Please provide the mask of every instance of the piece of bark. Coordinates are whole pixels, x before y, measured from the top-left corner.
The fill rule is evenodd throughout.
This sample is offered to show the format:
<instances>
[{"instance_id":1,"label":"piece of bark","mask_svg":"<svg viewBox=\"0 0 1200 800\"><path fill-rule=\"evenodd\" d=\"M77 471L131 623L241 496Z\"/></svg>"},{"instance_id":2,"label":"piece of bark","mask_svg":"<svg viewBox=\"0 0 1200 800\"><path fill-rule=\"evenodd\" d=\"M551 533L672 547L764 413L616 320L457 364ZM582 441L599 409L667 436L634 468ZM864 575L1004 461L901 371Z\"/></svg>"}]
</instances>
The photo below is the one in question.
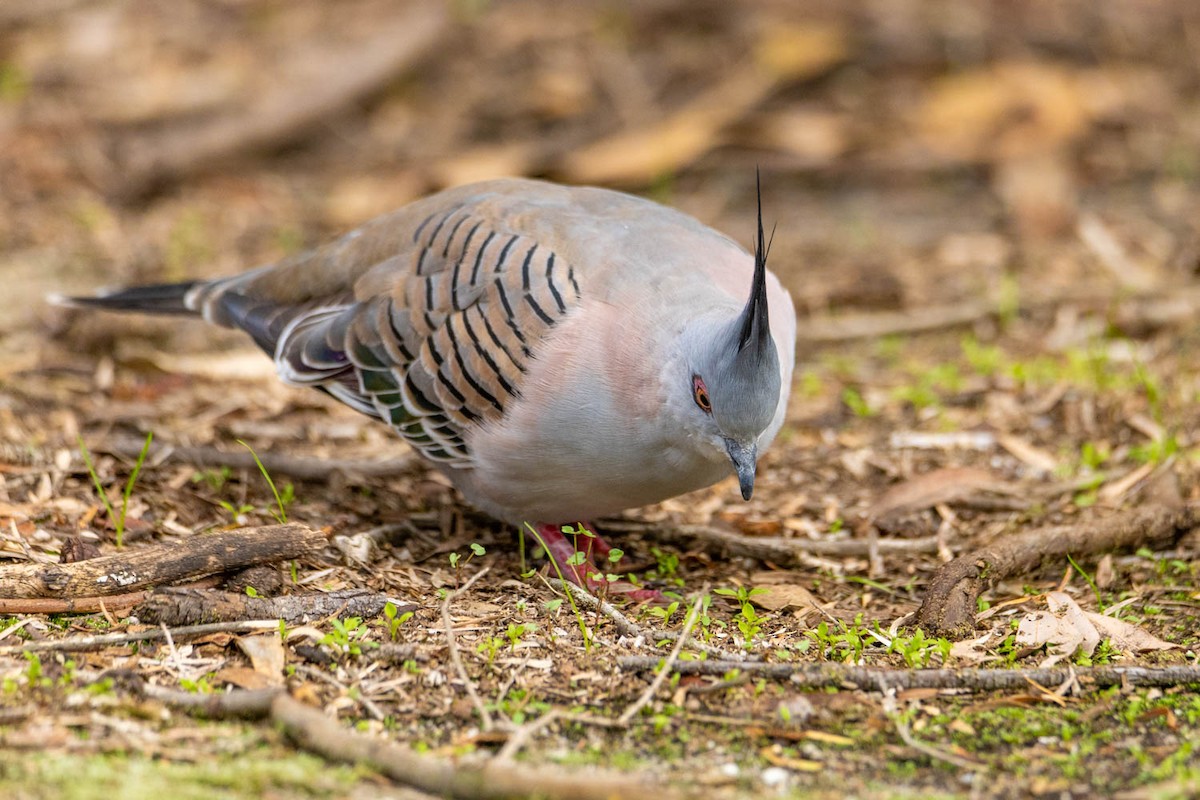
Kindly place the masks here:
<instances>
[{"instance_id":1,"label":"piece of bark","mask_svg":"<svg viewBox=\"0 0 1200 800\"><path fill-rule=\"evenodd\" d=\"M66 599L126 594L146 588L238 569L251 565L303 557L319 550L327 542L324 534L297 523L255 527L197 535L183 541L133 548L111 555L68 564L23 564L0 568L0 597L9 599L48 598Z\"/></svg>"},{"instance_id":2,"label":"piece of bark","mask_svg":"<svg viewBox=\"0 0 1200 800\"><path fill-rule=\"evenodd\" d=\"M943 565L934 575L913 624L931 633L964 638L974 629L977 597L987 583L1034 570L1047 557L1081 556L1116 549L1143 546L1158 549L1169 546L1198 523L1197 509L1190 507L1181 509L1155 504L1120 512L1108 517L1079 521L1072 524L1041 527L1008 536L972 553L963 555Z\"/></svg>"},{"instance_id":3,"label":"piece of bark","mask_svg":"<svg viewBox=\"0 0 1200 800\"><path fill-rule=\"evenodd\" d=\"M386 595L363 589L347 589L325 593L315 593L266 598L225 592L199 591L187 589L166 589L153 593L134 609L134 614L142 623L164 624L170 627L249 619L282 619L291 624L330 616L372 618L381 613L387 601Z\"/></svg>"},{"instance_id":4,"label":"piece of bark","mask_svg":"<svg viewBox=\"0 0 1200 800\"><path fill-rule=\"evenodd\" d=\"M73 563L99 557L101 553L98 545L94 542L85 540L78 536L74 536L65 540L60 552L59 563Z\"/></svg>"},{"instance_id":5,"label":"piece of bark","mask_svg":"<svg viewBox=\"0 0 1200 800\"><path fill-rule=\"evenodd\" d=\"M247 589L251 589L258 597L278 595L282 590L284 586L280 568L276 565L255 565L235 573L225 582L224 587L226 591L235 594L248 595Z\"/></svg>"},{"instance_id":6,"label":"piece of bark","mask_svg":"<svg viewBox=\"0 0 1200 800\"><path fill-rule=\"evenodd\" d=\"M782 680L804 687L851 687L871 691L911 689L959 689L981 692L1028 689L1031 681L1043 686L1058 686L1075 677L1084 688L1120 685L1168 687L1200 682L1200 665L1178 665L1158 667L1125 666L1063 667L1028 669L891 669L857 666L833 662L797 664L706 660L683 660L673 664L673 671L681 675L726 676L732 669L750 675ZM658 656L629 656L618 659L619 668L628 671L652 671L661 668L663 658Z\"/></svg>"}]
</instances>

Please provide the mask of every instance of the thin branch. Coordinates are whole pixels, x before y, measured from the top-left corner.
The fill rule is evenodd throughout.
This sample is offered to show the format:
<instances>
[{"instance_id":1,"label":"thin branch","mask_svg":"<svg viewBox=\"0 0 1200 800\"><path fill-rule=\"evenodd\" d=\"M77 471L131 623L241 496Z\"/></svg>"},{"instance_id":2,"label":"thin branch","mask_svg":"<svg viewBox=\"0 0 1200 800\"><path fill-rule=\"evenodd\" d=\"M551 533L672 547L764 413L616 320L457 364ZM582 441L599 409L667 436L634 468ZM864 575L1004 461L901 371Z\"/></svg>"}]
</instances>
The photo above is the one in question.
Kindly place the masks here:
<instances>
[{"instance_id":1,"label":"thin branch","mask_svg":"<svg viewBox=\"0 0 1200 800\"><path fill-rule=\"evenodd\" d=\"M441 606L441 616L446 634L449 653L455 669L480 717L482 731L491 731L494 725L490 714L480 697L461 659L449 609L451 602L469 590L473 584L490 570L490 565L485 567L475 574L461 587L446 597Z\"/></svg>"},{"instance_id":2,"label":"thin branch","mask_svg":"<svg viewBox=\"0 0 1200 800\"><path fill-rule=\"evenodd\" d=\"M944 750L916 739L912 733L900 712L896 701L894 688L885 691L882 705L885 714L893 723L901 739L909 747L935 760L941 761L963 769L972 770L978 770L986 766L979 762Z\"/></svg>"},{"instance_id":3,"label":"thin branch","mask_svg":"<svg viewBox=\"0 0 1200 800\"><path fill-rule=\"evenodd\" d=\"M685 796L645 774L622 775L592 770L581 772L546 766L537 767L495 759L479 764L457 758L451 759L416 753L406 747L349 730L320 712L282 694L272 702L271 717L299 746L330 760L364 764L399 782L436 796L472 800L512 800L537 796L549 800L604 800L650 796L672 800Z\"/></svg>"},{"instance_id":4,"label":"thin branch","mask_svg":"<svg viewBox=\"0 0 1200 800\"><path fill-rule=\"evenodd\" d=\"M884 691L889 687L899 689L944 689L985 692L1028 688L1030 679L1046 686L1060 684L1072 676L1069 668L1010 669L930 669L900 670L831 663L787 664L706 660L677 662L672 669L682 675L701 675L722 677L734 670L777 680L786 680L795 686L856 688L871 691ZM1200 665L1156 667L1124 666L1073 667L1081 686L1096 688L1114 685L1151 686L1164 687L1200 683ZM656 657L631 656L619 658L619 668L629 671L655 670L662 661Z\"/></svg>"},{"instance_id":5,"label":"thin branch","mask_svg":"<svg viewBox=\"0 0 1200 800\"><path fill-rule=\"evenodd\" d=\"M29 614L77 614L102 612L102 608L113 609L132 608L149 596L151 591L146 590L124 594L112 595L105 597L84 597L63 599L49 598L36 598L16 599L0 598L0 614L8 615Z\"/></svg>"},{"instance_id":6,"label":"thin branch","mask_svg":"<svg viewBox=\"0 0 1200 800\"><path fill-rule=\"evenodd\" d=\"M873 547L881 554L904 553L937 553L939 537L931 536L909 539L880 538L874 542L867 539L848 539L834 540L748 536L701 525L669 524L650 524L623 520L607 522L604 527L608 530L639 532L653 531L656 541L698 542L705 546L731 555L769 561L785 567L803 565L805 556L865 557L870 555Z\"/></svg>"},{"instance_id":7,"label":"thin branch","mask_svg":"<svg viewBox=\"0 0 1200 800\"><path fill-rule=\"evenodd\" d=\"M82 636L63 639L34 641L18 645L0 646L0 656L21 654L28 652L83 652L147 641L161 640L165 638L163 630L158 628L136 632ZM176 639L204 636L214 633L249 633L279 629L278 619L265 620L248 620L178 627L170 630L171 636Z\"/></svg>"},{"instance_id":8,"label":"thin branch","mask_svg":"<svg viewBox=\"0 0 1200 800\"><path fill-rule=\"evenodd\" d=\"M308 457L279 452L265 451L259 454L263 465L270 474L279 474L306 481L326 481L335 473L364 478L393 476L410 470L417 461L412 454L392 459L345 459ZM149 463L173 462L200 467L228 467L232 469L259 470L252 453L242 450L225 450L210 446L186 446L155 442L150 449ZM144 442L132 439L118 438L94 447L97 452L126 457L135 457L139 454Z\"/></svg>"},{"instance_id":9,"label":"thin branch","mask_svg":"<svg viewBox=\"0 0 1200 800\"><path fill-rule=\"evenodd\" d=\"M537 718L518 727L512 732L507 740L494 757L496 761L512 760L515 756L535 733L545 728L563 716L559 709L552 709Z\"/></svg>"},{"instance_id":10,"label":"thin branch","mask_svg":"<svg viewBox=\"0 0 1200 800\"><path fill-rule=\"evenodd\" d=\"M665 662L653 681L636 701L626 709L624 713L617 719L620 724L627 725L651 700L666 679L675 664L690 633L698 618L709 588L707 583L701 590L699 595L690 612L679 637Z\"/></svg>"}]
</instances>

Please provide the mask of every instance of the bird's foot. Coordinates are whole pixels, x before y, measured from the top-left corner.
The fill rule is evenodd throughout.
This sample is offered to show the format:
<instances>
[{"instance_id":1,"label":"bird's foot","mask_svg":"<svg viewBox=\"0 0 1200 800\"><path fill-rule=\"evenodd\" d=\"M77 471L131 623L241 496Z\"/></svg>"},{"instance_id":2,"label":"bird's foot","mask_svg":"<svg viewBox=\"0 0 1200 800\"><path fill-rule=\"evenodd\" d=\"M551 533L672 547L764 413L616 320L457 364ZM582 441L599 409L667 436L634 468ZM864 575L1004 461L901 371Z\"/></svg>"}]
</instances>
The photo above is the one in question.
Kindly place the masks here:
<instances>
[{"instance_id":1,"label":"bird's foot","mask_svg":"<svg viewBox=\"0 0 1200 800\"><path fill-rule=\"evenodd\" d=\"M660 591L638 587L630 582L619 580L608 580L609 572L597 566L597 561L608 564L612 546L596 533L593 524L585 523L579 526L565 526L565 530L556 525L538 524L535 528L538 536L563 578L596 593L622 596L634 602L668 603Z\"/></svg>"}]
</instances>

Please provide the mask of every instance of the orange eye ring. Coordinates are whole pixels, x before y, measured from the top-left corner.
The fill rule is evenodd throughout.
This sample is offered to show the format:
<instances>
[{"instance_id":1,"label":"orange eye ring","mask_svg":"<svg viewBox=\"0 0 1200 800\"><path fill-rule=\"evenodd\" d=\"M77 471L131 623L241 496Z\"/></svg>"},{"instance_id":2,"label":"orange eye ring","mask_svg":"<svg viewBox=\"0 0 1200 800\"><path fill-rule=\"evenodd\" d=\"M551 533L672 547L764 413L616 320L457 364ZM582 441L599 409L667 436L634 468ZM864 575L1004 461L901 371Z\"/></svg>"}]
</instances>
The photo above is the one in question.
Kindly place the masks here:
<instances>
[{"instance_id":1,"label":"orange eye ring","mask_svg":"<svg viewBox=\"0 0 1200 800\"><path fill-rule=\"evenodd\" d=\"M695 403L705 414L712 414L712 407L705 382L699 375L693 375L693 395Z\"/></svg>"}]
</instances>

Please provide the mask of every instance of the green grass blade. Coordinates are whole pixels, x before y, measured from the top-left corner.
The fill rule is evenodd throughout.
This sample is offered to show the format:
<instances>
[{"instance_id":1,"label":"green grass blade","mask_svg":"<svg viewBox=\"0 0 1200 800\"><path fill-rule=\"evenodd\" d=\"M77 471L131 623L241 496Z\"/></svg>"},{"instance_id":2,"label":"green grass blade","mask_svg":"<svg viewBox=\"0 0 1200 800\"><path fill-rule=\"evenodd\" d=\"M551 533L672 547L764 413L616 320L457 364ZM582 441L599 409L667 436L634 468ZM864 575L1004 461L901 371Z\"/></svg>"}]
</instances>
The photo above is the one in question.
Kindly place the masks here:
<instances>
[{"instance_id":1,"label":"green grass blade","mask_svg":"<svg viewBox=\"0 0 1200 800\"><path fill-rule=\"evenodd\" d=\"M272 492L276 502L278 511L274 515L279 523L283 524L287 522L287 516L285 506L277 489L272 479L264 465L253 448L244 440L238 439L237 442L248 449L252 457Z\"/></svg>"}]
</instances>

